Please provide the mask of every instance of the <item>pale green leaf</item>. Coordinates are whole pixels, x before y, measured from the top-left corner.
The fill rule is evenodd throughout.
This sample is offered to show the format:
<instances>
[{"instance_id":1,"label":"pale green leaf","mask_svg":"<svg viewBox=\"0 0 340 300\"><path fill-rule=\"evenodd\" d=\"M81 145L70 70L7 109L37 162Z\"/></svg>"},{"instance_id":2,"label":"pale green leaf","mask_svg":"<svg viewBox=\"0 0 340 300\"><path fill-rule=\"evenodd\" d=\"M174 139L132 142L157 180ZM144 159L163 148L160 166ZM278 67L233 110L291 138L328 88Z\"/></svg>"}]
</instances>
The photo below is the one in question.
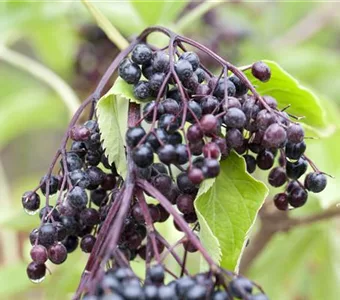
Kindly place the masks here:
<instances>
[{"instance_id":1,"label":"pale green leaf","mask_svg":"<svg viewBox=\"0 0 340 300\"><path fill-rule=\"evenodd\" d=\"M124 81L121 77L118 77L115 82L113 86L110 91L111 93L126 99L127 101L130 100L133 102L140 103L138 104L143 103L143 102L137 99L134 95L133 90L133 86Z\"/></svg>"},{"instance_id":2,"label":"pale green leaf","mask_svg":"<svg viewBox=\"0 0 340 300\"><path fill-rule=\"evenodd\" d=\"M230 270L237 268L238 261L247 239L250 230L255 221L256 216L268 192L264 184L256 180L247 173L244 160L236 154L233 151L228 158L221 162L221 171L211 188L196 199L195 204L197 213L206 221L201 229L201 235L208 237L210 232L205 232L208 225L212 233L218 240L222 254L220 263L222 267ZM216 243L211 245L204 237L202 241L204 245L209 252L215 252Z\"/></svg>"},{"instance_id":3,"label":"pale green leaf","mask_svg":"<svg viewBox=\"0 0 340 300\"><path fill-rule=\"evenodd\" d=\"M253 77L250 70L245 71L245 73L260 94L273 96L278 102L280 109L290 104L291 106L288 110L289 113L297 116L302 116L306 118L300 120L301 122L310 126L322 128L328 124L323 110L320 105L320 101L316 95L306 88L299 84L299 82L273 61L263 60L271 68L271 79L267 82L264 83Z\"/></svg>"},{"instance_id":4,"label":"pale green leaf","mask_svg":"<svg viewBox=\"0 0 340 300\"><path fill-rule=\"evenodd\" d=\"M98 101L97 107L98 121L103 141L103 147L107 156L108 156L110 163L114 162L120 175L124 177L127 170L124 143L125 136L123 135L120 127L120 123L119 119L122 115L122 112L118 110L117 103L117 98L112 89Z\"/></svg>"}]
</instances>

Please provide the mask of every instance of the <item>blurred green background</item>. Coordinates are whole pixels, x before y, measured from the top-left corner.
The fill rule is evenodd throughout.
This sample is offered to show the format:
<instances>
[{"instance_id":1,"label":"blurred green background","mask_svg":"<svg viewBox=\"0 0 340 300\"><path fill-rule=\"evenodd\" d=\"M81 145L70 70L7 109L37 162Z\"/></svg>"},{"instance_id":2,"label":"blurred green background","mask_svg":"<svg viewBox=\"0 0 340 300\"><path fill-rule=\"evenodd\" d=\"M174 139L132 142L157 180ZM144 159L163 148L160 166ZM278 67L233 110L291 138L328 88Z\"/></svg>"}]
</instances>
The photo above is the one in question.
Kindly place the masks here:
<instances>
[{"instance_id":1,"label":"blurred green background","mask_svg":"<svg viewBox=\"0 0 340 300\"><path fill-rule=\"evenodd\" d=\"M70 299L87 257L78 252L71 254L67 262L58 268L51 267L54 276L48 276L42 284L34 285L27 279L25 270L30 246L26 236L37 223L37 218L26 215L21 207L21 193L37 185L39 179L45 172L71 116L80 101L89 94L118 50L96 26L91 16L80 1L58 2L47 1L31 2L1 1L0 6L0 173L0 299ZM261 59L274 60L302 83L314 91L320 98L329 122L329 127L318 134L320 138L308 140L308 154L322 170L335 176L326 190L298 211L297 215L307 215L319 212L340 201L338 179L340 175L340 156L337 148L340 144L339 115L340 95L340 3L304 2L289 3L279 2L254 3L240 0L232 2L166 1L131 1L93 2L128 40L150 25L163 25L197 40L236 65L246 65ZM340 225L336 218L276 235L249 270L247 275L261 284L272 299L288 300L321 299L340 299ZM206 57L202 61L213 69L215 64Z\"/></svg>"}]
</instances>

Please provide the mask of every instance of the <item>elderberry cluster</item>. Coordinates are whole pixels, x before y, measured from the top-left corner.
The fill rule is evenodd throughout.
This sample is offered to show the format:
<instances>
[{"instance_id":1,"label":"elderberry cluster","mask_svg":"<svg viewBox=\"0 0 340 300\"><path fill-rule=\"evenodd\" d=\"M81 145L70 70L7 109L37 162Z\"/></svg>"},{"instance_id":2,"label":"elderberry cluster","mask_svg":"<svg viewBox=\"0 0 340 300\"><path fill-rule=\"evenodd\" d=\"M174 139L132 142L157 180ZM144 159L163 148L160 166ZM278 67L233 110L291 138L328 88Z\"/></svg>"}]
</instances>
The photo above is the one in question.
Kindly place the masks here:
<instances>
[{"instance_id":1,"label":"elderberry cluster","mask_svg":"<svg viewBox=\"0 0 340 300\"><path fill-rule=\"evenodd\" d=\"M280 111L276 100L270 96L257 97L253 94L248 94L249 89L242 78L228 73L226 67L219 77L213 75L201 65L198 55L193 52L178 53L173 58L163 50L153 50L146 44L139 44L133 49L132 54L121 62L119 69L119 76L133 86L133 91L136 98L145 103L143 110L143 120L137 126L129 128L126 134L126 144L133 149L132 157L138 167L144 169L143 174L149 174L156 155L161 163L171 171L170 165L177 167L181 172L177 177L177 185L181 193L188 194L186 204L193 202L198 186L204 179L218 176L220 169L219 159L226 159L232 150L243 156L249 173L253 173L255 169L270 170L268 181L274 188L286 185L284 193L277 194L273 200L278 209L286 210L290 207L300 207L306 203L309 192L321 192L325 187L327 182L326 178L305 155L306 145L304 141L304 131L301 125L291 121L290 116L284 111ZM263 82L270 81L271 71L264 62L256 62L250 67L253 76ZM314 171L306 176L305 183L301 184L298 180L307 170L308 162ZM146 123L151 124L151 130L146 130ZM194 213L193 206L190 205L190 213ZM178 208L182 207L183 195ZM168 177L169 187L173 186ZM164 192L170 193L171 187Z\"/></svg>"},{"instance_id":2,"label":"elderberry cluster","mask_svg":"<svg viewBox=\"0 0 340 300\"><path fill-rule=\"evenodd\" d=\"M61 264L67 259L67 255L75 250L79 244L82 251L90 254L96 240L95 234L99 232L101 224L105 219L107 211L114 201L115 195L119 189L117 183L118 175L114 165L110 165L103 151L97 121L90 120L81 126L74 126L69 133L73 141L69 150L60 162L60 169L57 175L44 176L41 180L39 188L42 195L49 199L45 206L40 209L39 213L41 224L30 233L30 240L32 248L30 253L32 260L27 269L28 277L36 283L44 278L46 271L45 264L48 260L54 264ZM33 214L39 210L40 206L40 197L37 190L25 192L22 198L22 205L29 214ZM54 206L48 204L53 197L57 198Z\"/></svg>"},{"instance_id":3,"label":"elderberry cluster","mask_svg":"<svg viewBox=\"0 0 340 300\"><path fill-rule=\"evenodd\" d=\"M155 265L147 270L147 276L143 283L138 279L131 269L126 267L112 268L108 269L102 279L98 284L95 294L91 295L89 294L84 296L83 300L106 300L110 299L121 300L204 300L208 299L215 300L243 299L256 300L267 300L268 298L260 292L253 294L254 286L252 282L245 278L241 277L234 277L225 289L219 279L209 273L199 273L194 276L184 276L165 284L165 272L162 265Z\"/></svg>"}]
</instances>

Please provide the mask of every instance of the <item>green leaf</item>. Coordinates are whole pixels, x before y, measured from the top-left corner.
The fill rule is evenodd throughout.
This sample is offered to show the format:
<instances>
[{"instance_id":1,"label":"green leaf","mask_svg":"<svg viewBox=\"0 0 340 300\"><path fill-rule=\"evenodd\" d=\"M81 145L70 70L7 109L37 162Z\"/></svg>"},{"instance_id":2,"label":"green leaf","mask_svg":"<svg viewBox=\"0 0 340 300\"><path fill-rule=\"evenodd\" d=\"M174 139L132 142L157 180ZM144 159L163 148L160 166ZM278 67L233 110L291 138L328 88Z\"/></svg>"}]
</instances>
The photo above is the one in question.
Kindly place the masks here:
<instances>
[{"instance_id":1,"label":"green leaf","mask_svg":"<svg viewBox=\"0 0 340 300\"><path fill-rule=\"evenodd\" d=\"M135 9L139 16L143 21L146 26L151 25L157 24L159 19L160 21L161 13L163 10L165 3L165 1L157 1L151 2L139 1L133 0L135 1L131 1L131 3Z\"/></svg>"},{"instance_id":2,"label":"green leaf","mask_svg":"<svg viewBox=\"0 0 340 300\"><path fill-rule=\"evenodd\" d=\"M270 80L264 83L253 77L250 70L245 71L245 73L260 94L273 96L278 102L280 109L290 104L291 106L288 110L289 113L297 116L304 116L305 118L299 121L313 127L317 127L321 128L325 127L327 123L324 112L320 105L320 101L316 95L306 88L300 85L298 81L289 74L276 63L272 61L262 60L270 67L272 75Z\"/></svg>"},{"instance_id":3,"label":"green leaf","mask_svg":"<svg viewBox=\"0 0 340 300\"><path fill-rule=\"evenodd\" d=\"M133 91L133 86L124 81L121 77L118 77L115 82L111 90L110 91L111 93L126 99L126 100L130 100L133 102L141 104L142 102L135 97Z\"/></svg>"},{"instance_id":4,"label":"green leaf","mask_svg":"<svg viewBox=\"0 0 340 300\"><path fill-rule=\"evenodd\" d=\"M103 145L105 152L109 159L110 163L114 162L116 166L118 171L121 176L125 177L127 169L126 162L124 143L125 136L120 127L120 123L119 119L125 113L118 109L117 104L118 99L117 95L113 92L113 88L109 92L100 99L97 105L98 121L103 141ZM124 102L128 104L128 100ZM125 122L126 125L126 119Z\"/></svg>"},{"instance_id":5,"label":"green leaf","mask_svg":"<svg viewBox=\"0 0 340 300\"><path fill-rule=\"evenodd\" d=\"M222 267L230 270L237 268L238 261L246 242L250 230L255 221L256 216L268 192L266 186L249 175L246 171L244 159L232 152L228 158L221 162L221 172L210 189L198 197L195 202L195 207L200 218L205 220L201 229L202 243L210 254L215 252L215 257L217 257L216 243L210 244L212 239L210 236L209 229L219 242L220 250L222 254L220 263Z\"/></svg>"}]
</instances>

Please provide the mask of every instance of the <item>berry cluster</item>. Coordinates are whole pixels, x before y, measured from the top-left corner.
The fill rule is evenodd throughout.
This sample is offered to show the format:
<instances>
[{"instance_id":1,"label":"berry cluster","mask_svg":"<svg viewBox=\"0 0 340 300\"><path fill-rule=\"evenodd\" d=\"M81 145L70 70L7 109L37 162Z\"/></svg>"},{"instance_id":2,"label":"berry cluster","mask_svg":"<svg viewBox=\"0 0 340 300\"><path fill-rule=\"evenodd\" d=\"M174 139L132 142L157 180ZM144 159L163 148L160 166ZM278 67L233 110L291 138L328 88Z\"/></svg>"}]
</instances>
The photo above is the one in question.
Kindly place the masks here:
<instances>
[{"instance_id":1,"label":"berry cluster","mask_svg":"<svg viewBox=\"0 0 340 300\"><path fill-rule=\"evenodd\" d=\"M30 234L32 246L31 254L32 260L27 269L28 277L35 282L42 281L46 272L46 260L58 265L65 261L68 254L76 249L81 238L80 247L89 257L74 299L147 299L268 299L261 290L256 294L252 294L254 283L231 272L221 269L210 256L199 240L200 228L194 206L194 202L200 185L205 179L218 177L220 170L220 159L227 159L232 150L243 156L250 174L257 168L270 171L268 181L274 188L286 185L285 192L275 195L274 203L281 210L301 206L307 201L307 191L320 192L326 187L326 178L305 154L304 130L299 124L291 121L287 113L278 109L276 100L269 96L260 96L245 76L243 72L205 47L190 39L176 35L165 28L152 27L145 30L113 61L95 90L79 108L72 120L47 174L42 178L38 187L23 194L22 203L25 210L32 214L40 209L40 200L38 189L45 198L45 205L40 210L41 225ZM114 164L108 162L96 118L95 105L111 76L117 70L121 78L131 86L131 90L143 106L129 102L128 129L125 135L127 172L125 179L118 174ZM184 43L193 46L209 55L223 67L220 75L216 76L203 65L195 52L185 50ZM197 251L209 265L209 273L191 275L186 266L187 256ZM183 237L171 246L154 225L167 221L171 216L175 230L183 232ZM154 32L162 32L170 38L169 47L160 50L146 43L147 36ZM256 62L250 67L253 75L262 82L270 81L271 71L264 62ZM130 268L130 260L145 260L147 275L142 285ZM171 255L181 268L179 277L163 263L167 255ZM75 124L88 105L91 105L89 120L82 125ZM303 185L298 179L307 171L308 163L315 171L307 175ZM164 284L165 272L176 279L170 283ZM145 195L157 200L157 204L148 202ZM51 195L56 195L55 205L50 205ZM178 246L182 247L183 257L178 254ZM69 139L73 140L69 148L67 144ZM55 176L53 170L58 170Z\"/></svg>"},{"instance_id":2,"label":"berry cluster","mask_svg":"<svg viewBox=\"0 0 340 300\"><path fill-rule=\"evenodd\" d=\"M41 179L40 192L48 199L54 195L58 195L55 207L48 204L38 211L41 222L39 228L33 229L30 235L30 240L32 245L31 254L32 261L27 268L28 277L33 281L39 281L44 278L46 270L44 263L48 260L54 264L61 264L67 259L67 255L77 248L80 240L80 247L83 252L90 253L96 240L95 234L99 231L100 225L105 219L105 215L114 200L114 196L118 189L117 181L118 175L114 165L109 164L101 145L100 136L97 121L90 120L81 126L75 126L71 128L70 135L73 141L69 151L65 153L65 158L60 161L61 165L58 175L45 176ZM40 208L40 197L37 190L25 192L22 198L22 205L29 214L35 214Z\"/></svg>"},{"instance_id":3,"label":"berry cluster","mask_svg":"<svg viewBox=\"0 0 340 300\"><path fill-rule=\"evenodd\" d=\"M219 77L214 76L200 64L199 56L193 52L178 53L173 64L174 74L170 73L171 63L169 54L159 50L153 51L145 44L139 44L132 51L131 58L127 58L122 61L119 68L119 74L127 83L132 84L135 97L141 101L146 103L143 108L143 117L136 127L130 127L126 135L127 145L133 148L133 160L137 166L144 169L144 174L150 174L148 170L153 162L155 153L164 167L174 165L182 172L177 176L177 184L181 192L190 196L185 197L186 203L192 203L199 185L204 179L216 177L220 172L219 159L226 159L232 149L243 156L246 162L248 172L253 173L256 169L271 170L268 177L269 184L274 187L286 185L285 192L277 194L273 200L278 209L286 210L290 207L299 207L307 203L308 191L321 192L326 187L326 176L317 169L304 154L306 147L304 140L304 130L300 124L292 122L286 112L278 110L278 103L273 97L263 96L261 101L254 96L248 94L249 89L243 81L235 75L227 76L227 70ZM271 72L268 66L262 62L256 62L251 67L252 75L264 83L270 80ZM307 170L308 162L315 171L307 175L304 186L298 180ZM143 127L142 121L152 124L148 133ZM274 162L278 155L278 167ZM194 213L192 204L189 212ZM147 80L141 80L142 73ZM183 202L183 195L178 199ZM165 191L170 193L171 188ZM178 208L182 211L180 203Z\"/></svg>"},{"instance_id":4,"label":"berry cluster","mask_svg":"<svg viewBox=\"0 0 340 300\"><path fill-rule=\"evenodd\" d=\"M254 284L246 278L240 277L233 278L226 287L223 287L219 278L208 273L200 273L193 276L183 276L164 285L165 273L162 265L155 265L147 270L146 279L143 284L140 281L135 275L131 269L124 267L113 269L108 269L98 285L94 295L85 295L83 299L86 300L112 299L119 300L197 300L204 300L208 299L215 300L241 299L258 300L268 300L267 296L259 292L253 295Z\"/></svg>"}]
</instances>

